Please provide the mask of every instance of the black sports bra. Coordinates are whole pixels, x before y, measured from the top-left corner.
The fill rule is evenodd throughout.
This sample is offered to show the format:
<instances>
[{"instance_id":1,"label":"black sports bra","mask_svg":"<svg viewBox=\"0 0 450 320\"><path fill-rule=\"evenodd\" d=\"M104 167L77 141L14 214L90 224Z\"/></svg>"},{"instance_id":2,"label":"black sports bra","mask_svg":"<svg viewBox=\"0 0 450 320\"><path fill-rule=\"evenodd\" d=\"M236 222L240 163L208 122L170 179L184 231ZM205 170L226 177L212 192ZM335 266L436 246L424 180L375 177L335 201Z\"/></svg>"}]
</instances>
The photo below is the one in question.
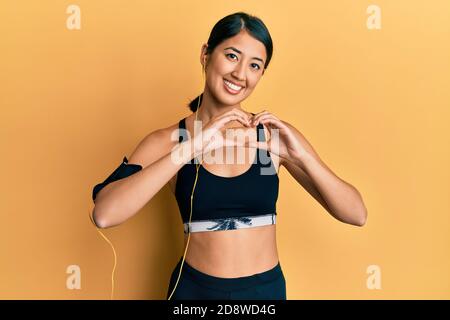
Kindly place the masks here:
<instances>
[{"instance_id":1,"label":"black sports bra","mask_svg":"<svg viewBox=\"0 0 450 320\"><path fill-rule=\"evenodd\" d=\"M278 197L279 183L279 178L268 151L258 148L255 159L248 170L242 174L232 177L225 177L216 175L200 166L197 180L193 196L193 203L191 223L189 225L190 209L190 199L196 175L196 167L194 159L187 163L178 171L175 190L175 194L184 226L184 233L192 232L230 230L267 225L276 223L276 202ZM179 143L188 139L185 123L185 117L179 123L179 134ZM257 127L257 141L264 141L264 126L260 123Z\"/></svg>"}]
</instances>

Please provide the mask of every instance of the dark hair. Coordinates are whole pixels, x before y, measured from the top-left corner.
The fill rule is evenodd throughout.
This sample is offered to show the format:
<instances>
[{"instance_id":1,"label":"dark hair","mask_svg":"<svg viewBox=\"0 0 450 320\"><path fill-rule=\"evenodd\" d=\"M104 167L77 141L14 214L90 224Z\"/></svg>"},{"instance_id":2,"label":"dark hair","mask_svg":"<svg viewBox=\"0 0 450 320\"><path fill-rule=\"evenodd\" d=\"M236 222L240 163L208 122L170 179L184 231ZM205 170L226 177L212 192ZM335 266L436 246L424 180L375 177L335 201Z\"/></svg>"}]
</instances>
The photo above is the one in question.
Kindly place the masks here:
<instances>
[{"instance_id":1,"label":"dark hair","mask_svg":"<svg viewBox=\"0 0 450 320\"><path fill-rule=\"evenodd\" d=\"M217 45L218 46L223 41L236 35L242 30L246 30L252 36L263 43L266 49L267 58L264 67L265 70L268 66L272 56L273 48L272 40L268 30L262 20L255 16L253 16L243 12L238 12L224 17L215 24L210 34L208 41L207 54L211 54ZM203 92L188 104L189 107L192 112L195 112L199 103L199 99L203 99Z\"/></svg>"}]
</instances>

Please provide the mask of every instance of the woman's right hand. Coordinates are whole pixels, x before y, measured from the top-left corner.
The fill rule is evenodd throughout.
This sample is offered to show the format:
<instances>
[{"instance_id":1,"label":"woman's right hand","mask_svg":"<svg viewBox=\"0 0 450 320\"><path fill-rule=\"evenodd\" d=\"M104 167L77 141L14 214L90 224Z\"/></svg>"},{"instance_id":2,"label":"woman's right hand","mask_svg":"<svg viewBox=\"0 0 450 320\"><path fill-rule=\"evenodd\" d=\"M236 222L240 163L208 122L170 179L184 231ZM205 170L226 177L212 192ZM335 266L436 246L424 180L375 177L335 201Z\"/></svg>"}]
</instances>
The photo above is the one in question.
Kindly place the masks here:
<instances>
[{"instance_id":1,"label":"woman's right hand","mask_svg":"<svg viewBox=\"0 0 450 320\"><path fill-rule=\"evenodd\" d=\"M211 151L226 146L231 146L242 145L233 140L229 140L224 138L225 126L226 124L232 121L239 121L246 127L251 127L250 118L244 111L235 108L231 110L218 115L210 119L208 123L201 128L194 128L194 136L193 140L194 144L194 151L195 155L206 154Z\"/></svg>"}]
</instances>

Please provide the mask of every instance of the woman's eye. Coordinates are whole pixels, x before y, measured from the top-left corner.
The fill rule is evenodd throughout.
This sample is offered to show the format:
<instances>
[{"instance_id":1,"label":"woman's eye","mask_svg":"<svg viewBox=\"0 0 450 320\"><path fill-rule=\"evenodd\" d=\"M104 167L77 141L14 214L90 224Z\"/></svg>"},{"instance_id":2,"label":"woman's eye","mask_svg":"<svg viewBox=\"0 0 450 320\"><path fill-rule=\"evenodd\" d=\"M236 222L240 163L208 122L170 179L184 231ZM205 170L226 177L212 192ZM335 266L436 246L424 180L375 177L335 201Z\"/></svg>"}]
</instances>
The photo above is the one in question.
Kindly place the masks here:
<instances>
[{"instance_id":1,"label":"woman's eye","mask_svg":"<svg viewBox=\"0 0 450 320\"><path fill-rule=\"evenodd\" d=\"M235 57L236 57L236 55L232 53L229 53L225 56L230 56L231 55Z\"/></svg>"},{"instance_id":2,"label":"woman's eye","mask_svg":"<svg viewBox=\"0 0 450 320\"><path fill-rule=\"evenodd\" d=\"M261 67L257 64L253 63L252 65L254 66L254 69L259 70L260 68ZM231 56L237 57L236 55L232 53L229 53L225 55L228 56L226 57Z\"/></svg>"},{"instance_id":3,"label":"woman's eye","mask_svg":"<svg viewBox=\"0 0 450 320\"><path fill-rule=\"evenodd\" d=\"M261 69L259 68L261 67L257 64L252 64L257 67L257 70Z\"/></svg>"}]
</instances>

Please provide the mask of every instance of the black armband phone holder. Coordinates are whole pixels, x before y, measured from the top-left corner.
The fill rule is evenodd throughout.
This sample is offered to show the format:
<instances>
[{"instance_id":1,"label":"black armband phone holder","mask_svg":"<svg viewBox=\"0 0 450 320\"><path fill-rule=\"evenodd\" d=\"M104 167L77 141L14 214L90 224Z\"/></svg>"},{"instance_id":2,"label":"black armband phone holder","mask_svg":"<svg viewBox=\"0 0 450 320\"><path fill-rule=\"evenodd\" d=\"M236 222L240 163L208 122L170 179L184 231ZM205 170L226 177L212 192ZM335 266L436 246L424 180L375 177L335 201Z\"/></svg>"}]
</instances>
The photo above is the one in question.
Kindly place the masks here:
<instances>
[{"instance_id":1,"label":"black armband phone holder","mask_svg":"<svg viewBox=\"0 0 450 320\"><path fill-rule=\"evenodd\" d=\"M122 163L118 166L110 176L103 182L98 184L93 188L92 197L92 198L95 203L96 196L98 192L111 182L116 181L129 176L141 170L142 166L138 164L128 164L128 160L125 156Z\"/></svg>"}]
</instances>

